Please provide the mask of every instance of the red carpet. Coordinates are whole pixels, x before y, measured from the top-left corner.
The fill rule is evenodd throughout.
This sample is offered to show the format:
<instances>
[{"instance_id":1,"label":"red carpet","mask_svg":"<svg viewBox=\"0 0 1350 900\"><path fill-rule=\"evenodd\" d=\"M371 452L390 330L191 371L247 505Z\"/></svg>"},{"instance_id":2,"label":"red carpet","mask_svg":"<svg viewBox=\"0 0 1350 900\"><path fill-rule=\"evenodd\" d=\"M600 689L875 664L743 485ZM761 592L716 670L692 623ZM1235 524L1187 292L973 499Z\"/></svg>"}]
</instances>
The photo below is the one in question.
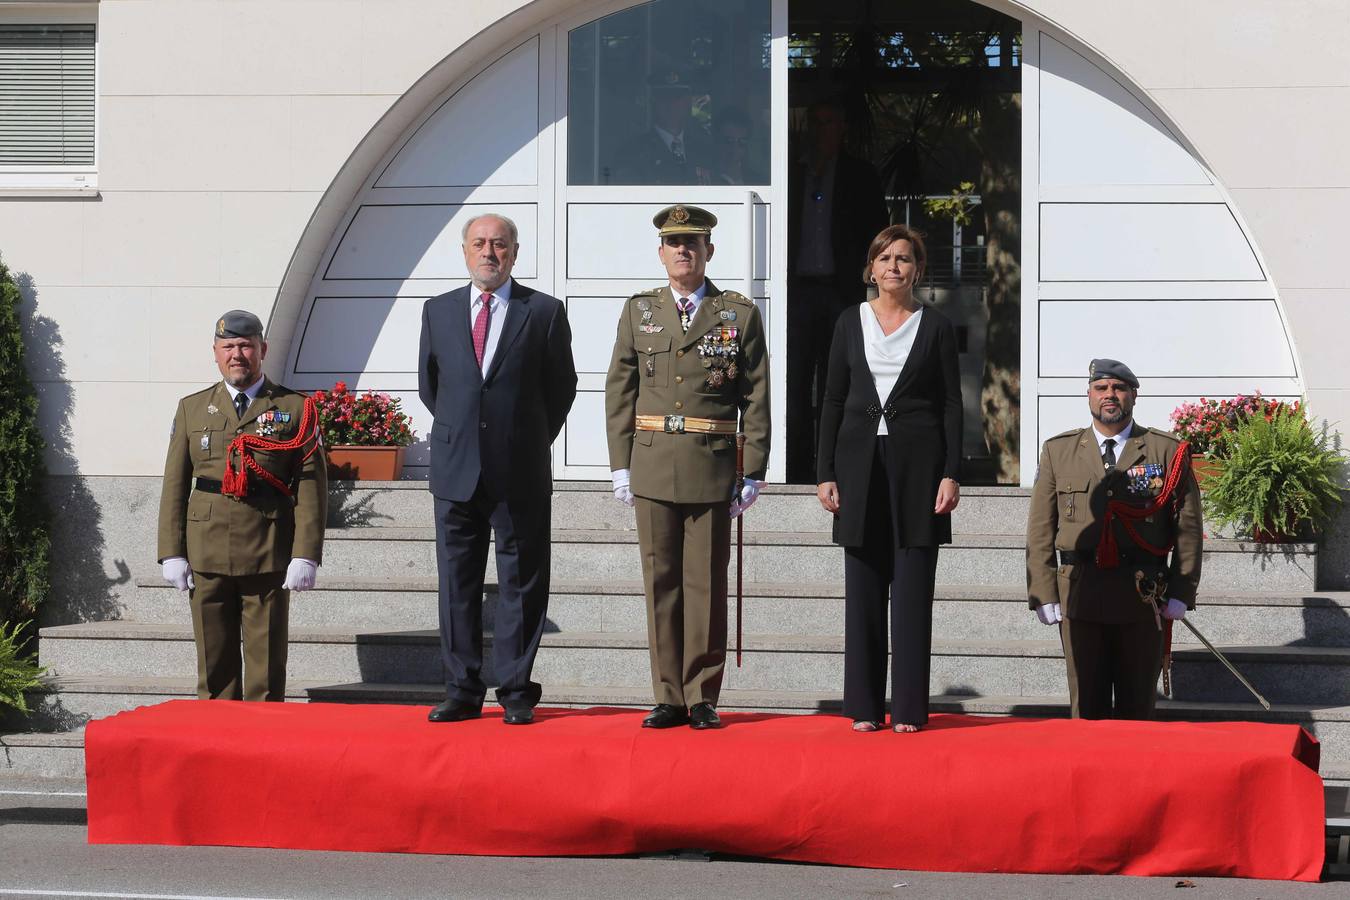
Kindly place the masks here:
<instances>
[{"instance_id":1,"label":"red carpet","mask_svg":"<svg viewBox=\"0 0 1350 900\"><path fill-rule=\"evenodd\" d=\"M604 855L693 847L733 854L870 867L947 871L1212 875L1316 881L1324 859L1324 815L1317 742L1296 726L1229 723L1088 722L937 715L920 735L854 734L843 717L728 714L721 732L640 730L640 711L541 709L533 727L504 727L499 713L468 723L430 725L424 707L174 701L91 722L86 733L89 842L251 846L308 849L502 855Z\"/></svg>"}]
</instances>

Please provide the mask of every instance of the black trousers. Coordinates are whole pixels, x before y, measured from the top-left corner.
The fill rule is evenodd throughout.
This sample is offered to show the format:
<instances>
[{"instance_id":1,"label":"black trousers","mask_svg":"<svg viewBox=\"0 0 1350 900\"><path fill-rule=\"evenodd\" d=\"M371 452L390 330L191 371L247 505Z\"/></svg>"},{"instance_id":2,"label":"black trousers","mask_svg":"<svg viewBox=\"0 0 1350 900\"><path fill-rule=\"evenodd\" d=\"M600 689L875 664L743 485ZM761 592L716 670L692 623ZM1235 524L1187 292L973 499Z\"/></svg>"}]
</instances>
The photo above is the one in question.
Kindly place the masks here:
<instances>
[{"instance_id":1,"label":"black trousers","mask_svg":"<svg viewBox=\"0 0 1350 900\"><path fill-rule=\"evenodd\" d=\"M895 547L889 493L884 488L890 476L884 458L885 438L878 438L869 491L864 545L845 548L845 672L843 713L854 720L885 721L888 606L890 615L891 675L891 723L922 725L928 721L932 612L938 551L937 546Z\"/></svg>"},{"instance_id":2,"label":"black trousers","mask_svg":"<svg viewBox=\"0 0 1350 900\"><path fill-rule=\"evenodd\" d=\"M447 686L447 699L481 706L486 690L483 669L482 615L485 574L490 533L495 534L499 592L493 621L492 656L498 703L507 708L533 707L541 697L541 685L529 680L546 621L550 571L550 499L547 494L527 509L509 507L506 501L488 497L481 485L467 503L435 498L436 545L439 581L439 615L441 646Z\"/></svg>"}]
</instances>

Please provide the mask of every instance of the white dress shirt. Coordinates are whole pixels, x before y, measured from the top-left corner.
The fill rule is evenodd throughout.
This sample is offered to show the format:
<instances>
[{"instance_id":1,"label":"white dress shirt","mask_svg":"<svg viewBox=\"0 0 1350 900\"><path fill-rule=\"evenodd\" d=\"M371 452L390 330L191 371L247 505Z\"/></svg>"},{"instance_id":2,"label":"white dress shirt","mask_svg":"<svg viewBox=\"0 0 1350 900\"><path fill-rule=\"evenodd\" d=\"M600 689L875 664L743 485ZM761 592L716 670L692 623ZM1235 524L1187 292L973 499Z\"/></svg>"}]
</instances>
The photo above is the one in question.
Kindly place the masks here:
<instances>
[{"instance_id":1,"label":"white dress shirt","mask_svg":"<svg viewBox=\"0 0 1350 900\"><path fill-rule=\"evenodd\" d=\"M1133 426L1132 420L1121 433L1116 435L1104 435L1093 426L1093 432L1099 447L1099 457L1105 454L1104 442L1109 439L1116 441L1113 447L1117 461L1118 461L1125 444L1131 436Z\"/></svg>"},{"instance_id":2,"label":"white dress shirt","mask_svg":"<svg viewBox=\"0 0 1350 900\"><path fill-rule=\"evenodd\" d=\"M259 376L259 378L249 387L241 391L232 386L226 381L225 386L230 394L232 403L236 401L238 395L243 392L248 398L248 403L251 404L260 391L266 376Z\"/></svg>"},{"instance_id":3,"label":"white dress shirt","mask_svg":"<svg viewBox=\"0 0 1350 900\"><path fill-rule=\"evenodd\" d=\"M684 295L672 285L670 288L674 299L677 305L676 310L678 315L678 304L683 300L687 300L692 301L693 307L689 314L691 323L695 316L703 298L706 294L707 288L707 279L692 294Z\"/></svg>"},{"instance_id":4,"label":"white dress shirt","mask_svg":"<svg viewBox=\"0 0 1350 900\"><path fill-rule=\"evenodd\" d=\"M919 323L923 312L922 308L914 312L902 325L889 335L886 335L870 303L864 302L859 305L863 332L865 355L881 404L885 404L912 350ZM882 436L889 434L884 414L878 421L877 435Z\"/></svg>"},{"instance_id":5,"label":"white dress shirt","mask_svg":"<svg viewBox=\"0 0 1350 900\"><path fill-rule=\"evenodd\" d=\"M481 372L485 376L489 369L498 345L509 301L512 283L509 277L501 286L491 293L491 310L487 335L481 367ZM484 292L471 283L469 287L472 298L469 311L469 325L471 338L475 321L482 306L482 296Z\"/></svg>"}]
</instances>

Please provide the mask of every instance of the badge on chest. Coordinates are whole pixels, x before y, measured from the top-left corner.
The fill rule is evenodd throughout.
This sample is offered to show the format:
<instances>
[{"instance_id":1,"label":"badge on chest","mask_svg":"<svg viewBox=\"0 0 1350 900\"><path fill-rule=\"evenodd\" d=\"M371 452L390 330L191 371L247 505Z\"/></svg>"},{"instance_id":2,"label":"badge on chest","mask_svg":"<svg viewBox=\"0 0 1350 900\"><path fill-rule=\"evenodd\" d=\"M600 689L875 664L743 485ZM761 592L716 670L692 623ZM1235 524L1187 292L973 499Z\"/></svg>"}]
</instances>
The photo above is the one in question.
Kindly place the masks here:
<instances>
[{"instance_id":1,"label":"badge on chest","mask_svg":"<svg viewBox=\"0 0 1350 900\"><path fill-rule=\"evenodd\" d=\"M1141 497L1150 497L1156 495L1163 488L1164 465L1155 463L1130 467L1126 472L1127 480L1127 489L1130 495Z\"/></svg>"},{"instance_id":2,"label":"badge on chest","mask_svg":"<svg viewBox=\"0 0 1350 900\"><path fill-rule=\"evenodd\" d=\"M735 380L739 373L738 363L739 351L739 330L735 325L723 324L712 329L699 340L698 351L701 364L707 371L705 382L711 388L718 389Z\"/></svg>"},{"instance_id":3,"label":"badge on chest","mask_svg":"<svg viewBox=\"0 0 1350 900\"><path fill-rule=\"evenodd\" d=\"M286 429L292 418L291 413L274 410L263 413L256 419L256 433L261 436L271 437Z\"/></svg>"}]
</instances>

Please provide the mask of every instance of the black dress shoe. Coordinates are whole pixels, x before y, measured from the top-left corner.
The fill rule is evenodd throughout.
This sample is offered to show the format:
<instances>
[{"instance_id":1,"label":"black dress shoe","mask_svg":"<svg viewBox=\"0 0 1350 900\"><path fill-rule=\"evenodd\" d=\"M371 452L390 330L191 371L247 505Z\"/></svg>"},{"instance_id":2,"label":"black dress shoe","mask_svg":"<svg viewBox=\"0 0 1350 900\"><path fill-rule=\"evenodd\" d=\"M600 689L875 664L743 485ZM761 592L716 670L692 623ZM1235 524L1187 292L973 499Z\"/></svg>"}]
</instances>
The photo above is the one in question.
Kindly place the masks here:
<instances>
[{"instance_id":1,"label":"black dress shoe","mask_svg":"<svg viewBox=\"0 0 1350 900\"><path fill-rule=\"evenodd\" d=\"M693 729L702 730L720 728L722 724L720 718L713 705L708 702L701 702L693 706L690 710L690 724Z\"/></svg>"},{"instance_id":2,"label":"black dress shoe","mask_svg":"<svg viewBox=\"0 0 1350 900\"><path fill-rule=\"evenodd\" d=\"M684 707L667 704L658 704L642 722L642 728L668 728L683 725L689 722L688 713Z\"/></svg>"},{"instance_id":3,"label":"black dress shoe","mask_svg":"<svg viewBox=\"0 0 1350 900\"><path fill-rule=\"evenodd\" d=\"M522 707L520 708L506 708L504 711L503 722L508 725L525 725L533 723L534 719L534 712L532 708L528 707Z\"/></svg>"},{"instance_id":4,"label":"black dress shoe","mask_svg":"<svg viewBox=\"0 0 1350 900\"><path fill-rule=\"evenodd\" d=\"M446 700L432 709L428 715L428 721L433 722L453 722L479 718L481 714L481 707L466 704L452 700Z\"/></svg>"}]
</instances>

